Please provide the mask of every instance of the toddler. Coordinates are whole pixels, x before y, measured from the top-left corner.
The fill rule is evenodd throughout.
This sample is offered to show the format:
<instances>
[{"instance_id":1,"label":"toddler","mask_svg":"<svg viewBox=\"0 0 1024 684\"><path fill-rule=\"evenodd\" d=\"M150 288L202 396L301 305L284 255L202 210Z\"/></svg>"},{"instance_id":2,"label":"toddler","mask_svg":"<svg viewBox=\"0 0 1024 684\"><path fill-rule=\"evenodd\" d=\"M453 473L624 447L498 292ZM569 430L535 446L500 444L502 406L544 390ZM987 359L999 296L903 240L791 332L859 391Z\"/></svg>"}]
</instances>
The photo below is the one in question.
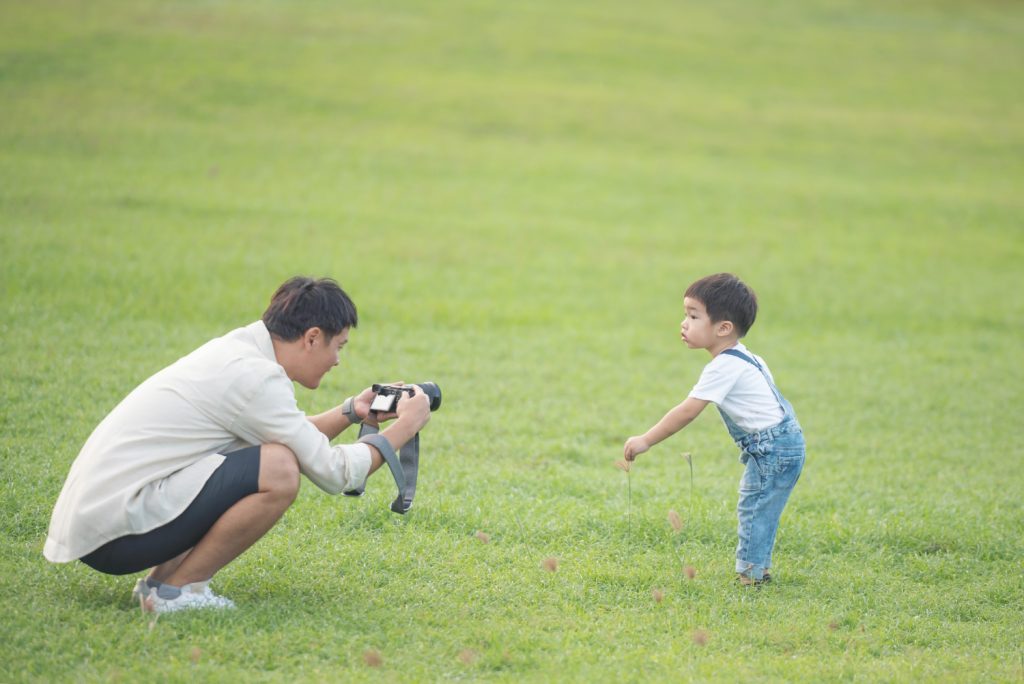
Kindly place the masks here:
<instances>
[{"instance_id":1,"label":"toddler","mask_svg":"<svg viewBox=\"0 0 1024 684\"><path fill-rule=\"evenodd\" d=\"M731 435L741 450L740 460L746 467L739 487L736 571L741 585L757 585L770 581L771 557L781 513L801 473L805 459L804 436L791 405L780 393L763 359L752 353L740 342L754 322L758 310L755 293L734 275L722 273L705 277L691 284L684 296L685 317L681 324L681 337L688 347L707 350L712 357L686 399L670 411L644 434L630 437L624 445L624 457L630 461L683 428L696 418L709 402L716 405Z\"/></svg>"}]
</instances>

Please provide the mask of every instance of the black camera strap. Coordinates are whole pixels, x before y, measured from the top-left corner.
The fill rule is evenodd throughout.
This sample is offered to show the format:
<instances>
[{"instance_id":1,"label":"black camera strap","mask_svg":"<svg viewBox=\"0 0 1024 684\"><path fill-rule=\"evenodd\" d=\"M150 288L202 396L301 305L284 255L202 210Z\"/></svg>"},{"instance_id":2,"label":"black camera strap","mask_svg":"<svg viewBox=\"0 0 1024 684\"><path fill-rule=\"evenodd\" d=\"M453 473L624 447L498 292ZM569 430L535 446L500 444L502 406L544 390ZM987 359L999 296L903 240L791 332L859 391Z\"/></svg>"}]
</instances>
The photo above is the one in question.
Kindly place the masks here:
<instances>
[{"instance_id":1,"label":"black camera strap","mask_svg":"<svg viewBox=\"0 0 1024 684\"><path fill-rule=\"evenodd\" d=\"M377 427L363 423L360 429L359 442L374 446L381 454L388 466L395 480L399 493L391 505L391 510L397 513L404 514L411 508L417 483L419 450L419 432L401 448L397 454L387 439L380 435ZM362 495L365 486L356 490L346 491L346 495Z\"/></svg>"}]
</instances>

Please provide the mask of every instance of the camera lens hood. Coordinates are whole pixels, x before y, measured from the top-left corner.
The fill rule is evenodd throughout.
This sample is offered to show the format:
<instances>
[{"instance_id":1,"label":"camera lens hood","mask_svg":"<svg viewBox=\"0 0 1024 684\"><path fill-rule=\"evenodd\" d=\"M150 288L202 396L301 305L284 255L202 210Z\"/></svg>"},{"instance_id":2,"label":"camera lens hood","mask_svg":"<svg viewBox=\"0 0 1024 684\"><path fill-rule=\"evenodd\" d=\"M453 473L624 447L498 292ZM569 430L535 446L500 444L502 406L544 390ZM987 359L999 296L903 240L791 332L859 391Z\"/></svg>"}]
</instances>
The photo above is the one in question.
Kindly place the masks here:
<instances>
[{"instance_id":1,"label":"camera lens hood","mask_svg":"<svg viewBox=\"0 0 1024 684\"><path fill-rule=\"evenodd\" d=\"M440 407L442 400L442 394L438 385L433 382L426 382L422 383L415 383L430 399L430 411L435 411Z\"/></svg>"}]
</instances>

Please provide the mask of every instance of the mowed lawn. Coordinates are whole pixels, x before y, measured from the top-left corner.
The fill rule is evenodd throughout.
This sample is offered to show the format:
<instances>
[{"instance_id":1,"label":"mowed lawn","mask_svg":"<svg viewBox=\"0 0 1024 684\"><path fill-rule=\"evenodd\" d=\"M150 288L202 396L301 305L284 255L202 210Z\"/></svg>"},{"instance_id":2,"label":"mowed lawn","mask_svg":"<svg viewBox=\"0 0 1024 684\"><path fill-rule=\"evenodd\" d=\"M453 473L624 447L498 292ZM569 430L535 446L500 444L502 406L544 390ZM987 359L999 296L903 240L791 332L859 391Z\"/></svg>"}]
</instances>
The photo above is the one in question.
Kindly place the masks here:
<instances>
[{"instance_id":1,"label":"mowed lawn","mask_svg":"<svg viewBox=\"0 0 1024 684\"><path fill-rule=\"evenodd\" d=\"M433 681L1020 681L1024 674L1024 525L1022 455L1024 288L1024 6L1009 2L480 2L39 2L0 6L0 681ZM317 392L296 391L303 409L319 412L374 382L435 380L445 402L426 429L417 503L404 518L387 511L395 486L380 472L360 500L328 496L305 480L297 502L268 536L217 576L214 588L238 602L237 612L145 617L128 599L133 580L45 562L41 552L52 507L72 461L94 426L139 382L211 338L259 318L276 285L294 273L335 276L356 300L361 319L341 362ZM714 410L640 459L628 476L614 467L626 437L642 432L685 396L709 358L678 341L683 292L696 277L727 269L755 287L762 307L746 344L767 359L808 434L808 463L781 524L771 586L743 590L732 579L738 456ZM678 534L666 521L671 509L684 520Z\"/></svg>"}]
</instances>

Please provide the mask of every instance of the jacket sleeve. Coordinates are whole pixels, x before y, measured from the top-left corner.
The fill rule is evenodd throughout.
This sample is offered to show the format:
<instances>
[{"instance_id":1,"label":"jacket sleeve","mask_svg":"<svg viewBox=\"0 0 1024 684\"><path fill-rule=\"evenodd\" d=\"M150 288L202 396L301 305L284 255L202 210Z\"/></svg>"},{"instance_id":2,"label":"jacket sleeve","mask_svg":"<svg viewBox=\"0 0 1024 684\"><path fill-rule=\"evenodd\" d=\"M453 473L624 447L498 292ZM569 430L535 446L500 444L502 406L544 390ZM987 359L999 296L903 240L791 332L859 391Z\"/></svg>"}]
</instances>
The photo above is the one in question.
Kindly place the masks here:
<instances>
[{"instance_id":1,"label":"jacket sleeve","mask_svg":"<svg viewBox=\"0 0 1024 684\"><path fill-rule=\"evenodd\" d=\"M278 443L288 447L296 455L301 472L320 488L331 494L364 488L372 460L369 447L361 443L331 446L327 437L315 427L297 405L291 381L282 373L269 377L259 385L230 428L241 439L252 444L265 444Z\"/></svg>"}]
</instances>

